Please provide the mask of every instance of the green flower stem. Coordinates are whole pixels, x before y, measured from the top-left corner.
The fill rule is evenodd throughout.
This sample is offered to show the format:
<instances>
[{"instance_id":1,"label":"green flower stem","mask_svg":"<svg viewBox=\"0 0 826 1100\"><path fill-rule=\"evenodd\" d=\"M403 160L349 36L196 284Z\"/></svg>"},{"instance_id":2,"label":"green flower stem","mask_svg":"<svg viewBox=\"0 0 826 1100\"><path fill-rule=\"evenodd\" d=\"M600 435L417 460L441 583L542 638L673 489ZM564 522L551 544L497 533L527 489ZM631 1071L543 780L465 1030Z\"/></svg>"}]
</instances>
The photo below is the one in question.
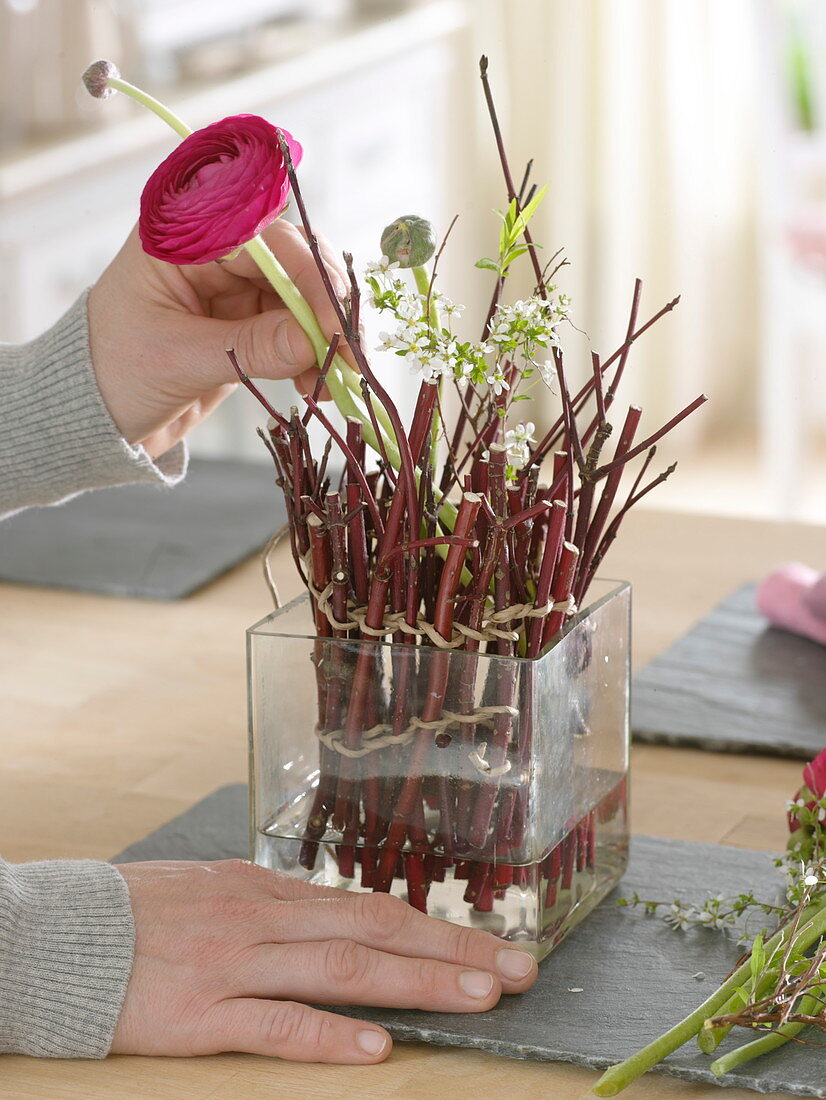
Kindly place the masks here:
<instances>
[{"instance_id":1,"label":"green flower stem","mask_svg":"<svg viewBox=\"0 0 826 1100\"><path fill-rule=\"evenodd\" d=\"M748 958L705 1002L672 1028L624 1061L608 1068L592 1090L597 1097L614 1097L635 1080L698 1033L707 1018L716 1014L732 995L750 976L750 964ZM826 905L810 907L802 916L795 941L796 948L801 951L826 934ZM766 954L769 958L774 950L787 942L791 929L787 925L765 944Z\"/></svg>"},{"instance_id":2,"label":"green flower stem","mask_svg":"<svg viewBox=\"0 0 826 1100\"><path fill-rule=\"evenodd\" d=\"M438 389L438 395L432 423L430 457L431 471L435 471L438 458L439 434L441 419L440 412L443 393L443 379L440 377L437 383ZM423 266L416 266L412 268L417 288L426 304L431 293L431 278ZM441 320L438 309L431 297L428 312L428 322L431 330L438 332L441 327Z\"/></svg>"},{"instance_id":3,"label":"green flower stem","mask_svg":"<svg viewBox=\"0 0 826 1100\"><path fill-rule=\"evenodd\" d=\"M708 1026L708 1019L696 1035L697 1045L701 1052L707 1055L711 1055L730 1031L733 1025L722 1026L713 1028ZM720 1008L717 1015L728 1015L743 1003L739 996L732 996Z\"/></svg>"},{"instance_id":4,"label":"green flower stem","mask_svg":"<svg viewBox=\"0 0 826 1100\"><path fill-rule=\"evenodd\" d=\"M361 407L363 396L361 385L361 376L345 361L339 357L342 381L355 397L357 404ZM394 427L390 418L382 404L374 401L374 413L384 435L387 436L397 444ZM358 415L363 418L363 427L370 427L369 417L365 411ZM370 442L370 444L378 454L382 452ZM388 458L392 457L388 452ZM323 362L323 358L319 362Z\"/></svg>"},{"instance_id":5,"label":"green flower stem","mask_svg":"<svg viewBox=\"0 0 826 1100\"><path fill-rule=\"evenodd\" d=\"M185 138L192 134L192 130L179 118L159 101L135 86L120 78L110 77L106 83L114 90L121 92L152 111L172 128L180 137Z\"/></svg>"},{"instance_id":6,"label":"green flower stem","mask_svg":"<svg viewBox=\"0 0 826 1100\"><path fill-rule=\"evenodd\" d=\"M719 1077L737 1066L770 1052L783 1045L804 1028L804 1024L800 1023L789 1024L781 1031L773 1032L764 1035L759 1039L747 1043L731 1051L712 1062L709 1068L715 1076Z\"/></svg>"},{"instance_id":7,"label":"green flower stem","mask_svg":"<svg viewBox=\"0 0 826 1100\"><path fill-rule=\"evenodd\" d=\"M427 303L431 288L431 278L423 266L412 267L412 269L418 290L421 295L425 303ZM428 314L428 320L431 328L438 331L441 327L440 316L437 308L431 296Z\"/></svg>"},{"instance_id":8,"label":"green flower stem","mask_svg":"<svg viewBox=\"0 0 826 1100\"><path fill-rule=\"evenodd\" d=\"M710 1066L711 1072L718 1077L738 1066L779 1048L809 1025L801 1022L787 1023L782 1029L765 1034L760 1038L745 1044L729 1052L712 1062ZM799 1014L816 1016L820 1010L820 1004L816 996L806 996L801 999Z\"/></svg>"},{"instance_id":9,"label":"green flower stem","mask_svg":"<svg viewBox=\"0 0 826 1100\"><path fill-rule=\"evenodd\" d=\"M259 234L242 246L254 260L270 284L299 323L313 345L319 365L323 364L327 354L328 343L311 308L295 286L287 273ZM355 392L362 396L356 372L339 355L335 355L327 378L327 383L335 404L343 416L356 418L361 422L365 441L380 454L381 449L369 417L361 402L354 399ZM378 407L375 412L381 427L389 430L383 440L388 459L396 470L401 464L397 442L391 425L382 425Z\"/></svg>"},{"instance_id":10,"label":"green flower stem","mask_svg":"<svg viewBox=\"0 0 826 1100\"><path fill-rule=\"evenodd\" d=\"M436 384L438 388L436 407L434 409L431 436L430 466L431 472L431 477L435 477L435 473L437 466L439 442L439 434L441 422L441 415L440 411L443 397L443 379L441 376Z\"/></svg>"}]
</instances>

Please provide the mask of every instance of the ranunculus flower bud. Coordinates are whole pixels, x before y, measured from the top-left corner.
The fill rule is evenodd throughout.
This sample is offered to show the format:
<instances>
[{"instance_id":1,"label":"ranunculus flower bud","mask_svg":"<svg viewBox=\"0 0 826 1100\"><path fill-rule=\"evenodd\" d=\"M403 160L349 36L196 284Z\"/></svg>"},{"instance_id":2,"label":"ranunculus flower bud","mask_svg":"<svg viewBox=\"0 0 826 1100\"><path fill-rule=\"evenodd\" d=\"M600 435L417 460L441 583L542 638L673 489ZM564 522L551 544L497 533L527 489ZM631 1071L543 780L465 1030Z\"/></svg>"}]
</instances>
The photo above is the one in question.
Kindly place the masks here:
<instances>
[{"instance_id":1,"label":"ranunculus flower bud","mask_svg":"<svg viewBox=\"0 0 826 1100\"><path fill-rule=\"evenodd\" d=\"M815 759L806 765L803 770L803 776L804 786L799 789L795 797L796 802L805 800L806 809L813 810L817 801L826 796L826 748L824 748ZM801 826L797 815L792 811L788 815L789 829L793 832Z\"/></svg>"},{"instance_id":2,"label":"ranunculus flower bud","mask_svg":"<svg viewBox=\"0 0 826 1100\"><path fill-rule=\"evenodd\" d=\"M279 130L259 116L244 114L231 116L195 132L183 140L152 174L141 195L139 233L143 248L150 256L179 265L205 263L224 257L253 238L282 212L288 201L290 185L288 173L279 144ZM294 166L299 163L303 147L286 131L280 130L286 140Z\"/></svg>"},{"instance_id":3,"label":"ranunculus flower bud","mask_svg":"<svg viewBox=\"0 0 826 1100\"><path fill-rule=\"evenodd\" d=\"M435 250L435 238L432 225L426 220L414 215L409 215L397 219L385 228L381 237L382 253L392 261L397 261L402 268L420 267L430 259Z\"/></svg>"},{"instance_id":4,"label":"ranunculus flower bud","mask_svg":"<svg viewBox=\"0 0 826 1100\"><path fill-rule=\"evenodd\" d=\"M90 65L83 74L82 80L87 90L93 97L104 99L116 93L109 85L109 79L120 79L120 73L117 67L112 62L105 60L97 60Z\"/></svg>"}]
</instances>

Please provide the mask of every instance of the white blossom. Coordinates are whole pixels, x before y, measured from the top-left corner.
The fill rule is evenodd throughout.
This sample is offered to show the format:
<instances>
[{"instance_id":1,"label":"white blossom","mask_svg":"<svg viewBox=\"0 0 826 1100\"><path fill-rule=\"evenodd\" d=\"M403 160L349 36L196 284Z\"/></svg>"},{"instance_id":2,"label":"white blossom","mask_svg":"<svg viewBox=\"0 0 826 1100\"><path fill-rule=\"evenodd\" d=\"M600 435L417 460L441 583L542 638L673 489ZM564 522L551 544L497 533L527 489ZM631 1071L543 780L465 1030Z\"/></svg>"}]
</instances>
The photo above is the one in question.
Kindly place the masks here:
<instances>
[{"instance_id":1,"label":"white blossom","mask_svg":"<svg viewBox=\"0 0 826 1100\"><path fill-rule=\"evenodd\" d=\"M685 930L691 923L691 910L678 902L672 903L663 918L665 922L680 930Z\"/></svg>"},{"instance_id":2,"label":"white blossom","mask_svg":"<svg viewBox=\"0 0 826 1100\"><path fill-rule=\"evenodd\" d=\"M705 908L697 912L696 921L703 926L714 929L721 929L732 923L731 918L722 915L715 909Z\"/></svg>"},{"instance_id":3,"label":"white blossom","mask_svg":"<svg viewBox=\"0 0 826 1100\"><path fill-rule=\"evenodd\" d=\"M493 391L496 396L500 396L505 391L509 389L509 385L498 367L494 372L486 377L486 381Z\"/></svg>"},{"instance_id":4,"label":"white blossom","mask_svg":"<svg viewBox=\"0 0 826 1100\"><path fill-rule=\"evenodd\" d=\"M423 320L423 302L419 295L409 293L401 296L398 303L396 311L399 318L413 322Z\"/></svg>"},{"instance_id":5,"label":"white blossom","mask_svg":"<svg viewBox=\"0 0 826 1100\"><path fill-rule=\"evenodd\" d=\"M458 362L454 370L454 377L460 390L465 390L471 379L470 377L473 369L472 364L467 362Z\"/></svg>"},{"instance_id":6,"label":"white blossom","mask_svg":"<svg viewBox=\"0 0 826 1100\"><path fill-rule=\"evenodd\" d=\"M505 432L504 441L509 463L517 468L523 466L530 459L530 444L537 442L533 435L535 428L534 422L529 422L519 424Z\"/></svg>"},{"instance_id":7,"label":"white blossom","mask_svg":"<svg viewBox=\"0 0 826 1100\"><path fill-rule=\"evenodd\" d=\"M460 316L464 311L466 307L462 304L455 303L450 298L443 294L439 293L435 293L432 297L432 302L440 313L450 317L455 316Z\"/></svg>"},{"instance_id":8,"label":"white blossom","mask_svg":"<svg viewBox=\"0 0 826 1100\"><path fill-rule=\"evenodd\" d=\"M418 349L416 353L406 356L411 374L420 376L422 380L428 383L436 383L445 374L449 372L449 366L443 357L425 348Z\"/></svg>"},{"instance_id":9,"label":"white blossom","mask_svg":"<svg viewBox=\"0 0 826 1100\"><path fill-rule=\"evenodd\" d=\"M373 262L368 262L364 270L365 276L374 275L381 275L393 270L399 268L399 261L390 261L389 257L382 255L379 261Z\"/></svg>"},{"instance_id":10,"label":"white blossom","mask_svg":"<svg viewBox=\"0 0 826 1100\"><path fill-rule=\"evenodd\" d=\"M538 365L538 369L542 380L552 393L558 394L559 390L558 383L558 376L556 366L553 360L548 359Z\"/></svg>"},{"instance_id":11,"label":"white blossom","mask_svg":"<svg viewBox=\"0 0 826 1100\"><path fill-rule=\"evenodd\" d=\"M810 887L819 885L820 879L818 873L815 867L810 865L802 866L802 877L804 886Z\"/></svg>"}]
</instances>

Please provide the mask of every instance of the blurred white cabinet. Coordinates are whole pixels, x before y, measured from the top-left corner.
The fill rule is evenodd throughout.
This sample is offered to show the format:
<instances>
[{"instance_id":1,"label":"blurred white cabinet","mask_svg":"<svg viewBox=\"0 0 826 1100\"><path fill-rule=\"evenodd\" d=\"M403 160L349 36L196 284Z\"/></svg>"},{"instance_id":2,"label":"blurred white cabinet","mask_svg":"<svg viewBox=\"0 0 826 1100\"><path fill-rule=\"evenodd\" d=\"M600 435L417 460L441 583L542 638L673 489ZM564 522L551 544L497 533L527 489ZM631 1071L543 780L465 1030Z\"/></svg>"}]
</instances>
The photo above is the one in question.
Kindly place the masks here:
<instances>
[{"instance_id":1,"label":"blurred white cabinet","mask_svg":"<svg viewBox=\"0 0 826 1100\"><path fill-rule=\"evenodd\" d=\"M379 255L379 234L386 223L402 213L419 212L445 228L468 184L462 145L469 127L467 97L474 86L465 37L468 10L461 0L446 0L419 7L359 30L304 55L195 94L175 98L174 108L195 127L239 110L259 113L296 134L306 149L300 176L315 228L355 256L357 269ZM4 294L0 295L0 340L21 343L49 326L96 277L116 252L134 222L143 181L175 143L158 119L146 116L52 147L32 152L0 165L0 254ZM257 457L262 453L252 427L260 418L246 395L237 395L193 436L194 451ZM281 406L290 404L289 386L277 395ZM405 386L400 378L395 390L405 402Z\"/></svg>"}]
</instances>

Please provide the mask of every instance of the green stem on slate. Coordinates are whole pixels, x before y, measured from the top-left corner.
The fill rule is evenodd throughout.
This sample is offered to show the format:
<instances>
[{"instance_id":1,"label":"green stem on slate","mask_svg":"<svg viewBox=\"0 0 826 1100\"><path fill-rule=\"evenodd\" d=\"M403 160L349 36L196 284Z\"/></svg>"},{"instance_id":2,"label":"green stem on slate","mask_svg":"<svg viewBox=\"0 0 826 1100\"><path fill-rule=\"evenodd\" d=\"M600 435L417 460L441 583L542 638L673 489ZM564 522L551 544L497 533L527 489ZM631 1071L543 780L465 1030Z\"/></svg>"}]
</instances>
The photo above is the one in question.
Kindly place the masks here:
<instances>
[{"instance_id":1,"label":"green stem on slate","mask_svg":"<svg viewBox=\"0 0 826 1100\"><path fill-rule=\"evenodd\" d=\"M711 1063L710 1070L717 1078L738 1066L779 1048L809 1025L802 1022L794 1022L783 1025L782 1030L770 1032L725 1054ZM816 1015L820 1009L820 1004L816 996L804 996L800 1002L799 1012L804 1015Z\"/></svg>"},{"instance_id":2,"label":"green stem on slate","mask_svg":"<svg viewBox=\"0 0 826 1100\"><path fill-rule=\"evenodd\" d=\"M732 995L750 976L750 963L748 958L705 1002L672 1028L624 1061L608 1068L591 1091L598 1097L613 1097L646 1072L698 1033L707 1018L716 1014ZM826 906L812 906L802 915L795 940L796 948L801 951L826 934ZM785 926L765 944L767 958L781 945L787 942L791 929Z\"/></svg>"},{"instance_id":3,"label":"green stem on slate","mask_svg":"<svg viewBox=\"0 0 826 1100\"><path fill-rule=\"evenodd\" d=\"M733 1025L729 1025L711 1028L708 1019L696 1037L698 1047L704 1054L711 1055L730 1031ZM744 991L750 993L753 1001L761 1000L773 989L776 984L778 972L774 970L763 976L755 991L753 979L743 984ZM722 1016L729 1015L742 1006L742 999L738 994L728 1000L720 1009L717 1015Z\"/></svg>"}]
</instances>

